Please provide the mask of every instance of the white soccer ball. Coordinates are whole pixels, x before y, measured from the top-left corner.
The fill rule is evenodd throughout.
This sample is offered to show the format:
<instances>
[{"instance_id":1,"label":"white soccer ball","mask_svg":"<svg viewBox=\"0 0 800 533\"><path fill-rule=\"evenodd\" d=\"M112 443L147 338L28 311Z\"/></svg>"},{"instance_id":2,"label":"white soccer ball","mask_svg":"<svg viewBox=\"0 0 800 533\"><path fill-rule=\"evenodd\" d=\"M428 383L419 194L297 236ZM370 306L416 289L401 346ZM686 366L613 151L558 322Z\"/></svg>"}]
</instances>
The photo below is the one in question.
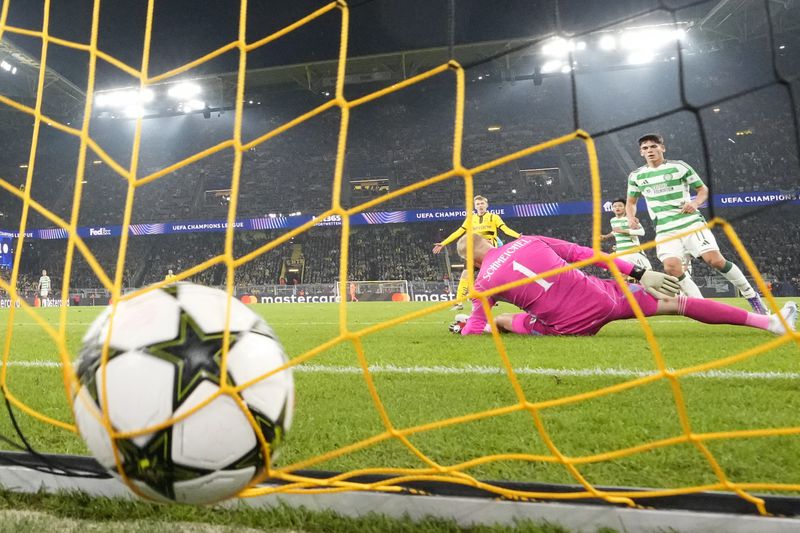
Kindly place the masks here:
<instances>
[{"instance_id":1,"label":"white soccer ball","mask_svg":"<svg viewBox=\"0 0 800 533\"><path fill-rule=\"evenodd\" d=\"M139 495L155 501L203 504L231 497L261 478L291 425L294 401L294 387L291 369L285 369L257 382L259 378L289 361L271 328L256 314L236 299L231 300L229 352L227 359L227 384L234 387L254 382L241 391L227 390L182 420L174 420L220 391L220 369L227 297L223 291L189 283L178 283L119 303L111 326L107 364L101 368L102 345L109 334L110 307L93 322L84 338L76 368L80 385L73 398L75 420L83 439L100 464L129 485ZM102 420L104 407L116 437L113 441ZM133 433L170 421L174 423L143 435ZM262 445L249 417L253 419L267 446Z\"/></svg>"}]
</instances>

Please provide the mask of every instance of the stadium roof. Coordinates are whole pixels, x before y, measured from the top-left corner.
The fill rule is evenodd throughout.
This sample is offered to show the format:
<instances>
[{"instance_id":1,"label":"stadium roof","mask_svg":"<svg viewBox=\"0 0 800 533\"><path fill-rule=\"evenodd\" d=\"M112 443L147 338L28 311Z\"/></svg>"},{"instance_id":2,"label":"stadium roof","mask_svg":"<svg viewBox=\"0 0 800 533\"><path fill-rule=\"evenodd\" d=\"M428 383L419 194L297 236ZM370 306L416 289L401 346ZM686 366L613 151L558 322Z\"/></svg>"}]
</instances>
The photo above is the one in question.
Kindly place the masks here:
<instances>
[{"instance_id":1,"label":"stadium roof","mask_svg":"<svg viewBox=\"0 0 800 533\"><path fill-rule=\"evenodd\" d=\"M742 42L765 37L769 31L763 3L750 0L720 0L707 11L685 22L679 22L679 26L692 31L692 46L695 51L718 49L731 42ZM506 80L532 79L537 61L541 63L540 44L547 38L541 37L504 40L458 45L452 48L452 56L464 66L483 65L469 72L474 77L489 74ZM345 83L398 82L447 62L451 55L451 51L447 46L348 58ZM302 87L315 92L320 92L334 88L336 79L337 59L316 62L248 70L245 92L267 88L290 87ZM800 1L771 0L774 33L779 34L800 29ZM233 101L237 76L236 71L212 76L222 82L225 101ZM620 31L621 27L607 28L601 31Z\"/></svg>"},{"instance_id":2,"label":"stadium roof","mask_svg":"<svg viewBox=\"0 0 800 533\"><path fill-rule=\"evenodd\" d=\"M447 46L347 58L345 83L360 83L400 81L445 63L450 59L450 51ZM247 70L246 90L262 87L299 86L314 91L320 91L334 88L336 80L338 60L329 60L316 62ZM518 39L476 43L456 46L453 50L453 56L464 66L486 61L488 72L503 70L510 73L524 66L525 73L532 69L531 59L536 55L531 39ZM226 88L234 89L238 73L232 72L214 76L222 79Z\"/></svg>"},{"instance_id":3,"label":"stadium roof","mask_svg":"<svg viewBox=\"0 0 800 533\"><path fill-rule=\"evenodd\" d=\"M0 94L13 99L18 102L34 107L40 67L40 62L5 36L0 41L0 58L17 68L15 75L8 72L2 72L3 82L0 86ZM45 72L45 78L44 83L46 96L43 100L43 110L45 114L57 117L70 116L82 108L85 100L85 92L54 69L48 67ZM14 120L13 115L19 115L21 120L28 120L27 116L4 105L0 105L0 112L4 121Z\"/></svg>"},{"instance_id":4,"label":"stadium roof","mask_svg":"<svg viewBox=\"0 0 800 533\"><path fill-rule=\"evenodd\" d=\"M523 38L456 45L452 50L445 46L354 57L348 58L345 82L349 84L378 82L384 84L398 82L444 63L453 56L464 66L476 66L468 72L471 77L491 75L493 79L535 79L536 64L541 62L541 47L536 44L543 42L543 36L535 38ZM687 29L691 28L692 44L698 50L723 48L729 42L741 42L764 37L768 28L763 3L750 0L720 0L680 24ZM247 71L245 96L267 90L303 88L318 93L329 91L336 85L337 59L253 69ZM13 76L0 72L4 79L0 93L24 103L33 104L39 67L39 61L4 37L0 44L0 57L11 57L20 70ZM85 96L83 90L58 72L48 67L45 82L47 89L44 112L53 116L69 116L81 112ZM800 2L793 0L770 0L774 29L778 34L800 28ZM237 71L201 76L201 80L214 84L218 92L218 105L229 105L235 100ZM0 106L3 118L10 113L8 106ZM620 27L602 29L602 31L617 31Z\"/></svg>"}]
</instances>

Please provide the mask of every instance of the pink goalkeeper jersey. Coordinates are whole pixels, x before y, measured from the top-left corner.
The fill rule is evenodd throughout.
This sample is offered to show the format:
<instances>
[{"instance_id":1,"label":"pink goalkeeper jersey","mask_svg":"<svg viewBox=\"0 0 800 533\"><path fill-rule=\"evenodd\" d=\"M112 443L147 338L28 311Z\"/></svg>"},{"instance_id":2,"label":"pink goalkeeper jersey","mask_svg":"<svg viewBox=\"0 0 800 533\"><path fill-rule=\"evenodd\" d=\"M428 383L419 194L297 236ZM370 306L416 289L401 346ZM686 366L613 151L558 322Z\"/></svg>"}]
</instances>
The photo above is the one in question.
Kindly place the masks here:
<instances>
[{"instance_id":1,"label":"pink goalkeeper jersey","mask_svg":"<svg viewBox=\"0 0 800 533\"><path fill-rule=\"evenodd\" d=\"M489 299L490 307L497 300L508 302L526 311L555 332L566 334L579 334L591 331L614 310L615 298L611 289L617 282L587 275L576 268L568 271L498 293ZM594 253L592 249L562 240L540 236L523 236L504 246L490 250L484 258L475 283L476 290L483 291L562 267L568 264L592 257ZM487 322L480 300L474 298L472 312L461 335L482 333ZM614 259L615 263L623 274L630 274L634 265L620 259ZM605 268L604 262L597 266Z\"/></svg>"}]
</instances>

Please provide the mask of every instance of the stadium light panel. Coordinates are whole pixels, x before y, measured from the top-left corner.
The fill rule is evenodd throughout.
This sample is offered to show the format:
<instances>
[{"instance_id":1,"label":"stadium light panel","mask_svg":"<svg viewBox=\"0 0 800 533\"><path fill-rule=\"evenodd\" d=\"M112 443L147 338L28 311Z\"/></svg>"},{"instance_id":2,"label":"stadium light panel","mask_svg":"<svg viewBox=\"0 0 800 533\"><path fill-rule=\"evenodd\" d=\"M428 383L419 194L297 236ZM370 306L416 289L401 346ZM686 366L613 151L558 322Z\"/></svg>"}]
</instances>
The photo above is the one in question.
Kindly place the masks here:
<instances>
[{"instance_id":1,"label":"stadium light panel","mask_svg":"<svg viewBox=\"0 0 800 533\"><path fill-rule=\"evenodd\" d=\"M599 43L598 43L601 50L608 51L616 50L617 44L616 38L610 35L605 35L599 39Z\"/></svg>"},{"instance_id":2,"label":"stadium light panel","mask_svg":"<svg viewBox=\"0 0 800 533\"><path fill-rule=\"evenodd\" d=\"M0 68L8 72L10 72L12 68L12 65L7 62L8 61L3 60L1 61L0 62Z\"/></svg>"},{"instance_id":3,"label":"stadium light panel","mask_svg":"<svg viewBox=\"0 0 800 533\"><path fill-rule=\"evenodd\" d=\"M178 103L178 109L184 113L190 113L196 111L203 110L206 106L205 102L201 100L197 99L192 99L185 102Z\"/></svg>"},{"instance_id":4,"label":"stadium light panel","mask_svg":"<svg viewBox=\"0 0 800 533\"><path fill-rule=\"evenodd\" d=\"M143 107L139 105L131 105L123 108L123 114L128 118L138 118L144 116L145 111Z\"/></svg>"},{"instance_id":5,"label":"stadium light panel","mask_svg":"<svg viewBox=\"0 0 800 533\"><path fill-rule=\"evenodd\" d=\"M172 98L179 100L187 100L192 99L203 91L199 84L191 82L182 82L169 87L167 91L167 95Z\"/></svg>"},{"instance_id":6,"label":"stadium light panel","mask_svg":"<svg viewBox=\"0 0 800 533\"><path fill-rule=\"evenodd\" d=\"M490 126L486 129L490 132L494 132L499 131L502 129L501 126L497 125L492 125L494 126Z\"/></svg>"},{"instance_id":7,"label":"stadium light panel","mask_svg":"<svg viewBox=\"0 0 800 533\"><path fill-rule=\"evenodd\" d=\"M544 63L541 68L541 74L547 74L556 72L566 66L561 60L549 60Z\"/></svg>"},{"instance_id":8,"label":"stadium light panel","mask_svg":"<svg viewBox=\"0 0 800 533\"><path fill-rule=\"evenodd\" d=\"M655 59L655 55L649 50L638 50L630 54L627 59L627 63L633 65L639 65L649 63Z\"/></svg>"},{"instance_id":9,"label":"stadium light panel","mask_svg":"<svg viewBox=\"0 0 800 533\"><path fill-rule=\"evenodd\" d=\"M568 65L563 65L560 70L562 74L568 74L572 71L572 67Z\"/></svg>"},{"instance_id":10,"label":"stadium light panel","mask_svg":"<svg viewBox=\"0 0 800 533\"><path fill-rule=\"evenodd\" d=\"M17 72L17 67L12 67L11 72L14 76Z\"/></svg>"},{"instance_id":11,"label":"stadium light panel","mask_svg":"<svg viewBox=\"0 0 800 533\"><path fill-rule=\"evenodd\" d=\"M94 101L96 107L101 108L105 107L110 108L125 109L132 106L136 106L154 100L154 93L150 88L140 89L126 89L103 92L96 93Z\"/></svg>"},{"instance_id":12,"label":"stadium light panel","mask_svg":"<svg viewBox=\"0 0 800 533\"><path fill-rule=\"evenodd\" d=\"M547 41L543 46L541 50L544 55L552 57L562 57L567 55L569 51L574 50L574 43L571 42L559 37Z\"/></svg>"},{"instance_id":13,"label":"stadium light panel","mask_svg":"<svg viewBox=\"0 0 800 533\"><path fill-rule=\"evenodd\" d=\"M684 39L686 35L686 31L682 29L672 30L674 29L660 28L646 28L624 31L620 39L621 48L628 50L632 50L647 49L654 50Z\"/></svg>"}]
</instances>

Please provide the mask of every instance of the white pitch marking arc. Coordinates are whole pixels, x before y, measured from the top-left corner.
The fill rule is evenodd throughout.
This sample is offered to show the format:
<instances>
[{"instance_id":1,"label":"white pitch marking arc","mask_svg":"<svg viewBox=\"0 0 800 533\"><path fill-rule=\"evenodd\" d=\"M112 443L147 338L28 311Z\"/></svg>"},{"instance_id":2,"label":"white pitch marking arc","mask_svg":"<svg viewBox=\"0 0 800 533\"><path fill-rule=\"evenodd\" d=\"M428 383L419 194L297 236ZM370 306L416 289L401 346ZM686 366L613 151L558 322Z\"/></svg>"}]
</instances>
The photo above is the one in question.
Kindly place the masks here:
<instances>
[{"instance_id":1,"label":"white pitch marking arc","mask_svg":"<svg viewBox=\"0 0 800 533\"><path fill-rule=\"evenodd\" d=\"M476 365L469 365L456 367L442 366L412 366L406 367L387 364L389 365L370 365L370 372L377 374L414 374L437 375L505 375L506 371L502 368ZM621 368L605 368L599 367L579 369L535 367L520 367L513 370L519 375L531 375L561 377L614 377L635 378L656 374L656 372ZM685 376L694 378L719 379L769 380L778 379L800 379L800 372L759 371L711 370ZM295 371L302 373L357 374L363 373L361 367L353 366L344 366L306 364L295 367ZM25 361L17 361L11 360L9 367L36 368L61 368L61 362L37 360Z\"/></svg>"}]
</instances>

